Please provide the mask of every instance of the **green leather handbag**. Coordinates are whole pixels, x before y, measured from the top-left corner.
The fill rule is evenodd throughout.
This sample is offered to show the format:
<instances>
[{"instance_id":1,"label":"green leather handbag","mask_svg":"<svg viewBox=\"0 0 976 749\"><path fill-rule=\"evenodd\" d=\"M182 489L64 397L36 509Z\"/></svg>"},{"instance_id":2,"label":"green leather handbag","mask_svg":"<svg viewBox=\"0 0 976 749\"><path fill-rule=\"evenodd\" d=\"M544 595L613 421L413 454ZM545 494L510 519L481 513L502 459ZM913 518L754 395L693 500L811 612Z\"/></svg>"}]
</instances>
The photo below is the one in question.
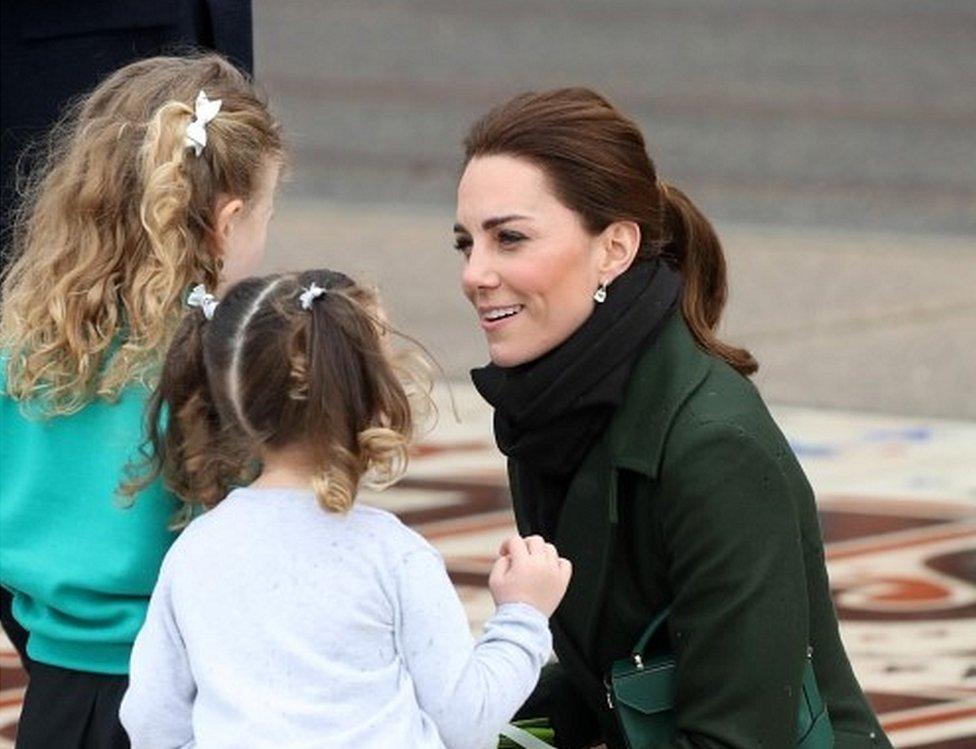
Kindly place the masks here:
<instances>
[{"instance_id":1,"label":"green leather handbag","mask_svg":"<svg viewBox=\"0 0 976 749\"><path fill-rule=\"evenodd\" d=\"M676 662L670 654L648 656L646 652L654 634L661 628L669 615L671 609L664 609L651 623L634 648L631 657L615 661L605 682L608 703L615 714L629 749L643 749L670 740L676 730L675 687ZM830 749L834 744L834 737L827 710L820 697L815 678L809 651L804 667L795 746L801 749Z\"/></svg>"}]
</instances>

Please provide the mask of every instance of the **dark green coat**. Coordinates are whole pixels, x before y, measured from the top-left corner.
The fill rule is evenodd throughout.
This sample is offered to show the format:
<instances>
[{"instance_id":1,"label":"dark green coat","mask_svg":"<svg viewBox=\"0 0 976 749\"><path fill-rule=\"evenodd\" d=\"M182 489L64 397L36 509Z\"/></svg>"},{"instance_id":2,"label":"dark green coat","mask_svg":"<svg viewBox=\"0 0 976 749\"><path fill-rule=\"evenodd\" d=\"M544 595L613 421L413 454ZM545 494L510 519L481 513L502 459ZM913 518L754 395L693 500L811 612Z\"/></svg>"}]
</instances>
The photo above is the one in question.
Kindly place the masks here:
<instances>
[{"instance_id":1,"label":"dark green coat","mask_svg":"<svg viewBox=\"0 0 976 749\"><path fill-rule=\"evenodd\" d=\"M812 490L790 448L750 381L697 347L679 314L637 363L622 406L573 477L553 542L575 566L568 593L551 621L560 664L548 667L520 716L547 714L561 730L559 746L583 746L600 737L618 747L613 720L594 674L605 675L612 660L626 656L655 613L671 604L670 641L677 659L678 732L667 746L786 749L794 744L801 673L808 645L812 645L815 674L833 725L838 749L890 746L857 683L839 637L824 565L824 553ZM522 534L530 532L517 462L510 462L510 479L517 521Z\"/></svg>"}]
</instances>

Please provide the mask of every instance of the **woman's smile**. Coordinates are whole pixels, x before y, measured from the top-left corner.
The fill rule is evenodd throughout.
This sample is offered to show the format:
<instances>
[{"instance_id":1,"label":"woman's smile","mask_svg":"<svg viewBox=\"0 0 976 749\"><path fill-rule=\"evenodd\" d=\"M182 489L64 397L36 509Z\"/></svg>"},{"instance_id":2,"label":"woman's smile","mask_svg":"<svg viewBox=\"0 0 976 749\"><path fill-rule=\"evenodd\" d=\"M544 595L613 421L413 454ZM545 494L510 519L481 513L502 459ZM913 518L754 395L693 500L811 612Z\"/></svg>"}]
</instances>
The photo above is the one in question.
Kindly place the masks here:
<instances>
[{"instance_id":1,"label":"woman's smile","mask_svg":"<svg viewBox=\"0 0 976 749\"><path fill-rule=\"evenodd\" d=\"M523 310L526 305L518 304L513 305L499 306L498 305L488 306L478 306L478 312L481 326L486 332L490 332L498 330L514 320Z\"/></svg>"}]
</instances>

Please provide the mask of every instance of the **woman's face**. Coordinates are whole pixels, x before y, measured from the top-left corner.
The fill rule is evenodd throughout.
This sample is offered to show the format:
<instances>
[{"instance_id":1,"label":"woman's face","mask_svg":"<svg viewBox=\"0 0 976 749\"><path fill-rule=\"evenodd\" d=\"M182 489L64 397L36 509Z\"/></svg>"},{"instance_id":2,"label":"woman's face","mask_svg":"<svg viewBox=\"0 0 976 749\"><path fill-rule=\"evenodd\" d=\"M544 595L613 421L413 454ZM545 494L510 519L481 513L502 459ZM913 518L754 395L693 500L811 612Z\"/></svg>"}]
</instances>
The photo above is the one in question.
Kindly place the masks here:
<instances>
[{"instance_id":1,"label":"woman's face","mask_svg":"<svg viewBox=\"0 0 976 749\"><path fill-rule=\"evenodd\" d=\"M500 154L474 158L463 172L458 188L455 244L464 259L461 281L464 294L476 309L493 364L509 368L536 359L565 341L593 312L593 294L601 282L600 237L589 234L578 215L560 202L554 194L542 169L523 159Z\"/></svg>"}]
</instances>

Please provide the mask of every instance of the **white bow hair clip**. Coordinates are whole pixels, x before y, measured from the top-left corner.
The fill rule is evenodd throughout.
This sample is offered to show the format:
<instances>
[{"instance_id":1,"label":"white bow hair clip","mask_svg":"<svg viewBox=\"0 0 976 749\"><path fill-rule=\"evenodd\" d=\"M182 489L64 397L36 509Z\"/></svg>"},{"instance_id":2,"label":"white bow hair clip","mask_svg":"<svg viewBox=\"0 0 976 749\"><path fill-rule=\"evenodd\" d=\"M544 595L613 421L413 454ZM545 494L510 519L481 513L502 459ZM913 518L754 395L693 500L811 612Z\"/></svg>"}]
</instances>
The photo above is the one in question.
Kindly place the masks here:
<instances>
[{"instance_id":1,"label":"white bow hair clip","mask_svg":"<svg viewBox=\"0 0 976 749\"><path fill-rule=\"evenodd\" d=\"M299 298L301 307L304 310L309 310L311 307L314 300L325 294L327 290L319 286L313 281L309 287L303 291Z\"/></svg>"},{"instance_id":2,"label":"white bow hair clip","mask_svg":"<svg viewBox=\"0 0 976 749\"><path fill-rule=\"evenodd\" d=\"M193 148L196 156L200 155L207 142L207 136L205 125L214 119L220 110L222 103L222 99L210 100L202 89L198 94L195 103L195 118L187 125L185 144L186 148Z\"/></svg>"},{"instance_id":3,"label":"white bow hair clip","mask_svg":"<svg viewBox=\"0 0 976 749\"><path fill-rule=\"evenodd\" d=\"M207 292L203 284L197 284L192 290L186 301L188 306L202 309L204 315L207 320L211 320L220 301L215 296Z\"/></svg>"}]
</instances>

